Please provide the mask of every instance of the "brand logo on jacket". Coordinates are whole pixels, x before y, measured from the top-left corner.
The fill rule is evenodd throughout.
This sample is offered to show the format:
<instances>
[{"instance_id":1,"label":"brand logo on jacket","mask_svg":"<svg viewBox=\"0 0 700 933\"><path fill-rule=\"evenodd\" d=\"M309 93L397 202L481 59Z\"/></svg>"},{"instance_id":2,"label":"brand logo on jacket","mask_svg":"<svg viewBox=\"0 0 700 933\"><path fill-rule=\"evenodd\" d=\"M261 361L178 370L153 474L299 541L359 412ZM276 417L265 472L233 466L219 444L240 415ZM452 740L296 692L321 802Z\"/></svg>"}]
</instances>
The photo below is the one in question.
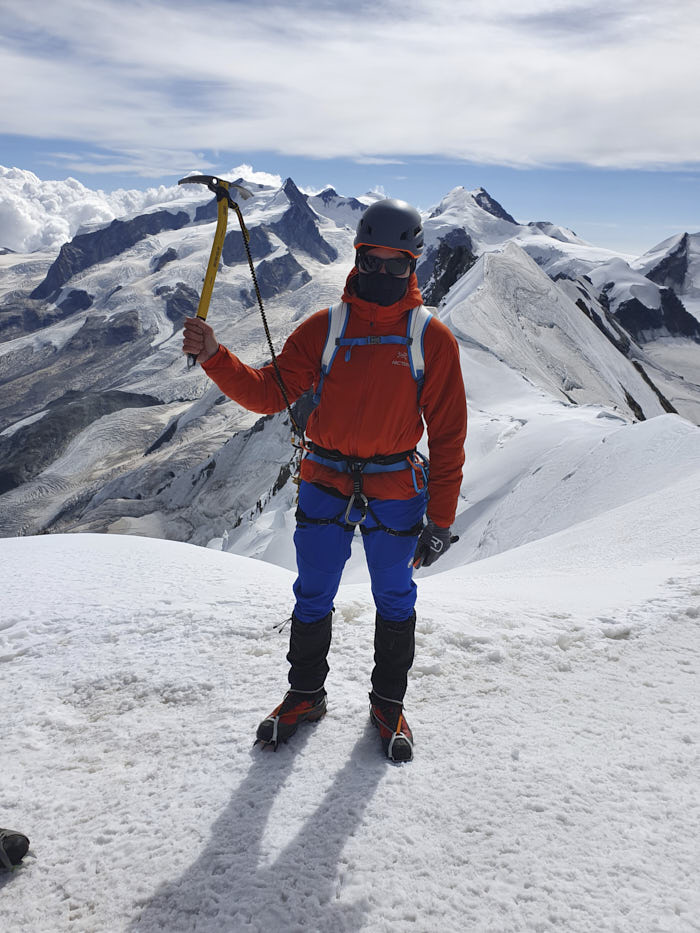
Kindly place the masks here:
<instances>
[{"instance_id":1,"label":"brand logo on jacket","mask_svg":"<svg viewBox=\"0 0 700 933\"><path fill-rule=\"evenodd\" d=\"M396 355L392 361L392 365L409 367L408 351L402 349L398 350Z\"/></svg>"}]
</instances>

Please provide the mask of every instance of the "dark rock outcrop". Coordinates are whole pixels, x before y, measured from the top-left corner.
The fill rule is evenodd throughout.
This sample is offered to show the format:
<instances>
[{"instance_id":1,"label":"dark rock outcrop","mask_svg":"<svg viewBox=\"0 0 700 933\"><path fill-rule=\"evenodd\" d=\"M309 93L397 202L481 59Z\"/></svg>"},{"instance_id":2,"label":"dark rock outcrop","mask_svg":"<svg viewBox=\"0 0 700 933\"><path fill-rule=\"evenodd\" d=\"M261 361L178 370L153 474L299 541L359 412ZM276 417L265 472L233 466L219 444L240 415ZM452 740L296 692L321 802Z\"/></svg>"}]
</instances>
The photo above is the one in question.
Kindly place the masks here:
<instances>
[{"instance_id":1,"label":"dark rock outcrop","mask_svg":"<svg viewBox=\"0 0 700 933\"><path fill-rule=\"evenodd\" d=\"M270 260L265 259L256 266L256 275L261 295L266 300L271 298L288 289L296 290L311 281L311 276L296 260L289 252ZM248 304L253 304L257 301L254 290L243 294L244 301Z\"/></svg>"},{"instance_id":2,"label":"dark rock outcrop","mask_svg":"<svg viewBox=\"0 0 700 933\"><path fill-rule=\"evenodd\" d=\"M517 221L494 199L483 188L479 188L473 195L474 200L481 208L499 219L507 221L517 226Z\"/></svg>"},{"instance_id":3,"label":"dark rock outcrop","mask_svg":"<svg viewBox=\"0 0 700 933\"><path fill-rule=\"evenodd\" d=\"M367 206L354 197L341 197L331 185L315 196L326 205L333 204L337 206L349 207L360 214L366 210Z\"/></svg>"},{"instance_id":4,"label":"dark rock outcrop","mask_svg":"<svg viewBox=\"0 0 700 933\"><path fill-rule=\"evenodd\" d=\"M95 264L117 256L148 236L155 235L163 231L180 229L190 221L189 214L180 211L176 214L162 210L142 215L128 221L114 221L106 227L96 231L75 236L70 242L63 245L57 258L51 266L43 282L32 292L31 297L37 299L54 299L58 292L71 277Z\"/></svg>"},{"instance_id":5,"label":"dark rock outcrop","mask_svg":"<svg viewBox=\"0 0 700 933\"><path fill-rule=\"evenodd\" d=\"M185 283L179 282L174 286L163 286L156 289L156 295L164 299L166 304L166 315L175 325L178 330L182 325L185 318L195 316L199 305L199 297L196 291Z\"/></svg>"},{"instance_id":6,"label":"dark rock outcrop","mask_svg":"<svg viewBox=\"0 0 700 933\"><path fill-rule=\"evenodd\" d=\"M83 325L70 339L65 346L65 353L81 353L98 349L104 349L113 348L137 340L143 333L137 309L130 309L113 315L108 318L101 316L88 316Z\"/></svg>"},{"instance_id":7,"label":"dark rock outcrop","mask_svg":"<svg viewBox=\"0 0 700 933\"><path fill-rule=\"evenodd\" d=\"M469 270L476 260L471 239L463 228L455 228L440 240L437 247L431 245L416 271L419 286L426 304L437 306L457 280Z\"/></svg>"},{"instance_id":8,"label":"dark rock outcrop","mask_svg":"<svg viewBox=\"0 0 700 933\"><path fill-rule=\"evenodd\" d=\"M292 250L300 250L308 254L321 263L328 264L338 258L338 252L322 236L318 228L317 214L309 207L306 198L298 189L290 177L284 183L283 190L289 202L289 207L278 221L269 225L269 229L273 232Z\"/></svg>"},{"instance_id":9,"label":"dark rock outcrop","mask_svg":"<svg viewBox=\"0 0 700 933\"><path fill-rule=\"evenodd\" d=\"M247 261L247 256L244 243L243 235L240 229L233 229L225 236L222 252L222 261L228 266ZM274 250L264 226L257 226L248 229L250 238L249 243L249 248L254 262L265 258Z\"/></svg>"},{"instance_id":10,"label":"dark rock outcrop","mask_svg":"<svg viewBox=\"0 0 700 933\"><path fill-rule=\"evenodd\" d=\"M337 259L338 253L322 236L318 228L318 217L309 205L307 197L301 193L290 177L284 183L282 190L289 203L289 207L278 220L270 224L249 228L251 253L254 261L264 258L274 251L269 239L269 232L273 233L292 251L297 250L307 253L318 261L327 264ZM225 239L222 255L223 264L232 265L247 260L240 229L232 228ZM210 202L198 208L195 214L195 222L211 221L217 219L217 203L215 198ZM262 187L241 182L246 187L251 190Z\"/></svg>"},{"instance_id":11,"label":"dark rock outcrop","mask_svg":"<svg viewBox=\"0 0 700 933\"><path fill-rule=\"evenodd\" d=\"M585 276L569 276L560 274L553 277L553 281L559 284L562 289L574 303L596 326L607 339L624 355L629 356L632 342L629 335L611 313L607 295L599 296L590 279Z\"/></svg>"},{"instance_id":12,"label":"dark rock outcrop","mask_svg":"<svg viewBox=\"0 0 700 933\"><path fill-rule=\"evenodd\" d=\"M6 297L0 306L0 342L10 340L33 332L41 328L49 326L69 316L72 312L67 309L37 299L33 299L22 293L12 293Z\"/></svg>"},{"instance_id":13,"label":"dark rock outcrop","mask_svg":"<svg viewBox=\"0 0 700 933\"><path fill-rule=\"evenodd\" d=\"M681 238L678 244L653 268L646 272L646 277L661 286L674 289L681 292L685 284L685 280L688 273L689 255L689 236L686 232Z\"/></svg>"},{"instance_id":14,"label":"dark rock outcrop","mask_svg":"<svg viewBox=\"0 0 700 933\"><path fill-rule=\"evenodd\" d=\"M177 251L171 247L158 257L154 259L152 264L153 268L153 272L158 272L167 264L177 259L178 257Z\"/></svg>"},{"instance_id":15,"label":"dark rock outcrop","mask_svg":"<svg viewBox=\"0 0 700 933\"><path fill-rule=\"evenodd\" d=\"M58 306L66 316L82 310L86 310L92 306L93 302L93 296L83 290L74 290L69 291L67 296Z\"/></svg>"},{"instance_id":16,"label":"dark rock outcrop","mask_svg":"<svg viewBox=\"0 0 700 933\"><path fill-rule=\"evenodd\" d=\"M35 477L65 451L72 439L93 422L105 415L127 408L146 407L159 404L158 400L149 396L112 390L99 393L87 393L69 392L62 398L48 405L48 411L38 420L16 430L12 435L0 436L0 495Z\"/></svg>"},{"instance_id":17,"label":"dark rock outcrop","mask_svg":"<svg viewBox=\"0 0 700 933\"><path fill-rule=\"evenodd\" d=\"M688 337L700 343L700 322L687 311L678 297L671 289L664 288L660 290L660 308L649 308L636 298L621 302L615 310L614 315L623 327L639 342L646 342L662 335ZM604 290L613 286L611 282Z\"/></svg>"},{"instance_id":18,"label":"dark rock outcrop","mask_svg":"<svg viewBox=\"0 0 700 933\"><path fill-rule=\"evenodd\" d=\"M195 223L215 221L218 216L218 204L216 196L205 204L198 207L195 213Z\"/></svg>"}]
</instances>

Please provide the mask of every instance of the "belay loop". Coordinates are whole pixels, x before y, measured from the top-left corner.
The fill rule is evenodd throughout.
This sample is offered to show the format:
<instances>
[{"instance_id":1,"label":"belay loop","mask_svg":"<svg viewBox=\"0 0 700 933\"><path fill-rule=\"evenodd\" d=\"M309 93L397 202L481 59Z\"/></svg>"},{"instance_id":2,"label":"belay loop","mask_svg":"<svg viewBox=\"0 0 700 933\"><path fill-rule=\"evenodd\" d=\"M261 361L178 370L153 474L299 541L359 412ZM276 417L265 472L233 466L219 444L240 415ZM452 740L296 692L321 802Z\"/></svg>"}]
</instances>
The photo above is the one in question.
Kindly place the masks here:
<instances>
[{"instance_id":1,"label":"belay loop","mask_svg":"<svg viewBox=\"0 0 700 933\"><path fill-rule=\"evenodd\" d=\"M362 487L362 474L367 464L366 461L356 460L352 460L347 462L353 483L353 491L349 499L344 518L345 524L356 526L361 525L366 521L369 504L367 497L364 495ZM359 508L360 514L360 518L354 521L350 519L350 514L354 507Z\"/></svg>"}]
</instances>

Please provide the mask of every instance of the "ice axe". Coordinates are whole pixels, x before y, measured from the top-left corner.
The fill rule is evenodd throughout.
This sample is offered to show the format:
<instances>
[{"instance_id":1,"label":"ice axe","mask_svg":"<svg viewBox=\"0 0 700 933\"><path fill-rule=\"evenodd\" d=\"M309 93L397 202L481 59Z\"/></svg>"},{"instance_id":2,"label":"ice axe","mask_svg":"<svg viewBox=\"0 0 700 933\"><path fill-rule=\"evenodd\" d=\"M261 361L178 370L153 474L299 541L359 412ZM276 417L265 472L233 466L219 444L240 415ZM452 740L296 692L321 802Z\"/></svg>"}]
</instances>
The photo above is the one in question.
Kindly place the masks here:
<instances>
[{"instance_id":1,"label":"ice axe","mask_svg":"<svg viewBox=\"0 0 700 933\"><path fill-rule=\"evenodd\" d=\"M192 175L178 181L178 185L187 184L205 184L216 196L218 208L217 223L214 239L200 297L196 316L202 320L206 319L226 233L229 206L233 207L237 214L246 246L249 241L249 235L244 223L239 206L231 197L230 190L235 189L244 201L254 195L243 186L209 175ZM196 365L196 355L188 354L188 369Z\"/></svg>"}]
</instances>

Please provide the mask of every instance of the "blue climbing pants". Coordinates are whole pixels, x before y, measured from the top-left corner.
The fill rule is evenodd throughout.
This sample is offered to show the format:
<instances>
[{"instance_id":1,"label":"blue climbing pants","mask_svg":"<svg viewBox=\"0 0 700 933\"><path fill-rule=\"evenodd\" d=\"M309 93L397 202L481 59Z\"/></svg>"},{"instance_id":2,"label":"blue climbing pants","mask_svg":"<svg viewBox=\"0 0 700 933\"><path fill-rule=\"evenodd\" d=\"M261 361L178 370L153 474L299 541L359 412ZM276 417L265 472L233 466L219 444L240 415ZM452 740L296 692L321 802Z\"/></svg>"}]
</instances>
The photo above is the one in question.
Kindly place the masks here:
<instances>
[{"instance_id":1,"label":"blue climbing pants","mask_svg":"<svg viewBox=\"0 0 700 933\"><path fill-rule=\"evenodd\" d=\"M345 528L343 520L348 501L304 480L300 486L295 542L298 574L294 587L296 601L294 615L300 622L311 623L322 619L331 611L345 565L350 555L354 529ZM416 600L416 587L409 562L415 551L418 533L407 536L391 535L379 526L398 531L410 530L422 523L427 501L426 492L422 492L410 500L371 500L366 520L360 527L375 605L380 616L387 621L403 622L412 616ZM351 521L360 517L359 509L353 509L349 517ZM314 520L328 521L319 525Z\"/></svg>"}]
</instances>

